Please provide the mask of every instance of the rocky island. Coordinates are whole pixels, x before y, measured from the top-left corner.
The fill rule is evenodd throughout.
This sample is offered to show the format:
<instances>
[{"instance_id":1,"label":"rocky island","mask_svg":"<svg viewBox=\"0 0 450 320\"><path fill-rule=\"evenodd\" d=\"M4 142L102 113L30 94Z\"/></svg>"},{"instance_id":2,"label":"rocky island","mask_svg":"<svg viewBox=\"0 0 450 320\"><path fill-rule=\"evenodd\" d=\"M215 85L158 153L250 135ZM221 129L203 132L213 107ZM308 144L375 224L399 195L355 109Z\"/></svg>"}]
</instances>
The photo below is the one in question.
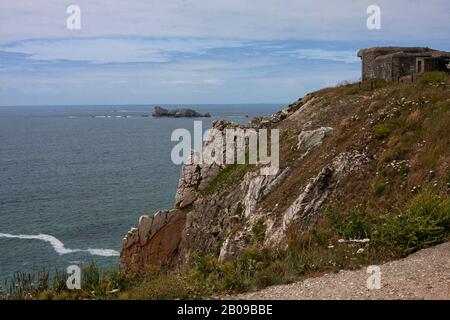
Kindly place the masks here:
<instances>
[{"instance_id":1,"label":"rocky island","mask_svg":"<svg viewBox=\"0 0 450 320\"><path fill-rule=\"evenodd\" d=\"M155 106L154 111L152 114L153 117L172 117L176 118L183 117L211 117L210 113L206 113L202 114L194 110L186 108L168 110L159 106Z\"/></svg>"}]
</instances>

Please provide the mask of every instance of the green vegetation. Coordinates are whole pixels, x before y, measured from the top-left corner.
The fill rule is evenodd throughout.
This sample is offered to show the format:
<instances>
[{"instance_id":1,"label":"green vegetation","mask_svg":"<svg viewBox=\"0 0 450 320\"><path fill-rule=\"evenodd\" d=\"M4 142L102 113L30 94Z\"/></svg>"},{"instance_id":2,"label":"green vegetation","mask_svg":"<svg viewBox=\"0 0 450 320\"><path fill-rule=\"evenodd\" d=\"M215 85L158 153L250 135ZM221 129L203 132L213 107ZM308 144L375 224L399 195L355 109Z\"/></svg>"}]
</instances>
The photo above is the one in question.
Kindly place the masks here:
<instances>
[{"instance_id":1,"label":"green vegetation","mask_svg":"<svg viewBox=\"0 0 450 320\"><path fill-rule=\"evenodd\" d=\"M436 86L445 88L445 83L448 76L447 73L443 72L428 72L419 75L417 80L419 85L423 88L423 87L430 86Z\"/></svg>"},{"instance_id":2,"label":"green vegetation","mask_svg":"<svg viewBox=\"0 0 450 320\"><path fill-rule=\"evenodd\" d=\"M385 247L397 252L402 256L405 256L420 249L440 243L449 239L450 231L450 199L447 195L445 197L426 191L421 193L410 201L403 210L396 215L388 214L381 217L381 222L379 226L379 233L374 239L380 243L377 245Z\"/></svg>"},{"instance_id":3,"label":"green vegetation","mask_svg":"<svg viewBox=\"0 0 450 320\"><path fill-rule=\"evenodd\" d=\"M388 137L390 134L392 130L391 126L389 124L383 123L375 126L374 127L374 134L376 139L381 140L382 140Z\"/></svg>"},{"instance_id":4,"label":"green vegetation","mask_svg":"<svg viewBox=\"0 0 450 320\"><path fill-rule=\"evenodd\" d=\"M405 176L410 172L410 168L407 165L403 164L402 164L399 169L398 173L401 175Z\"/></svg>"},{"instance_id":5,"label":"green vegetation","mask_svg":"<svg viewBox=\"0 0 450 320\"><path fill-rule=\"evenodd\" d=\"M173 292L163 286L155 285L161 283L154 279L145 281L141 285L126 292L121 298L139 298L146 299L179 297L193 299L207 297L219 293L239 292L258 289L275 284L288 283L318 272L358 268L363 265L381 262L391 258L401 257L423 248L443 242L450 238L450 197L424 190L402 206L401 210L378 213L371 208L370 204L360 205L346 211L330 208L319 227L301 236L293 229L286 249L274 251L252 247L247 248L241 256L232 261L220 263L212 256L198 257L190 268L157 278L164 282L168 281L167 288L182 286ZM340 239L370 239L370 242L349 244L338 241ZM256 230L263 230L262 224L255 222Z\"/></svg>"},{"instance_id":6,"label":"green vegetation","mask_svg":"<svg viewBox=\"0 0 450 320\"><path fill-rule=\"evenodd\" d=\"M254 165L248 164L229 164L211 181L208 184L202 192L205 196L213 193L221 187L232 186L236 185L240 181L241 181L247 171Z\"/></svg>"},{"instance_id":7,"label":"green vegetation","mask_svg":"<svg viewBox=\"0 0 450 320\"><path fill-rule=\"evenodd\" d=\"M252 227L252 231L257 240L261 242L263 241L265 236L266 230L266 226L263 220L259 220L255 222Z\"/></svg>"},{"instance_id":8,"label":"green vegetation","mask_svg":"<svg viewBox=\"0 0 450 320\"><path fill-rule=\"evenodd\" d=\"M245 206L241 201L239 202L238 203L235 211L235 215L239 217L241 217L245 211Z\"/></svg>"},{"instance_id":9,"label":"green vegetation","mask_svg":"<svg viewBox=\"0 0 450 320\"><path fill-rule=\"evenodd\" d=\"M68 290L66 284L68 275L62 271L56 270L50 281L50 272L44 271L40 272L36 275L20 272L16 273L10 281L5 281L3 288L0 284L0 300L4 299L21 300L38 299L45 300L58 299L62 300L67 299L111 299L117 297L117 293L125 289L126 286L134 285L133 279L124 277L117 269L111 269L104 271L98 269L97 265L93 264L89 264L81 266L82 275L81 290Z\"/></svg>"},{"instance_id":10,"label":"green vegetation","mask_svg":"<svg viewBox=\"0 0 450 320\"><path fill-rule=\"evenodd\" d=\"M376 90L384 87L389 84L383 79L375 79L373 80L368 80L363 82L349 83L338 84L336 88L332 89L337 91L336 92L340 94L351 95L362 94Z\"/></svg>"},{"instance_id":11,"label":"green vegetation","mask_svg":"<svg viewBox=\"0 0 450 320\"><path fill-rule=\"evenodd\" d=\"M363 239L368 238L372 235L373 231L373 223L371 215L367 214L367 205L360 205L351 209L347 212L342 212L341 210L334 208L328 208L327 215L333 229L340 238L349 239Z\"/></svg>"},{"instance_id":12,"label":"green vegetation","mask_svg":"<svg viewBox=\"0 0 450 320\"><path fill-rule=\"evenodd\" d=\"M387 186L385 182L381 181L376 181L375 185L374 186L374 191L375 195L379 196L384 193L385 189L386 191L386 186Z\"/></svg>"},{"instance_id":13,"label":"green vegetation","mask_svg":"<svg viewBox=\"0 0 450 320\"><path fill-rule=\"evenodd\" d=\"M420 249L440 243L449 239L450 233L450 197L447 195L441 195L433 193L428 190L424 190L413 198L401 209L397 212L388 212L378 215L369 210L367 206L360 206L345 213L338 211L330 211L329 216L334 228L341 237L348 238L360 238L365 237L370 238L372 243L380 250L386 250L399 256L405 256Z\"/></svg>"},{"instance_id":14,"label":"green vegetation","mask_svg":"<svg viewBox=\"0 0 450 320\"><path fill-rule=\"evenodd\" d=\"M421 249L446 241L450 238L450 195L437 193L425 189L397 210L378 212L372 208L370 203L359 205L347 211L329 207L326 215L311 232L301 235L295 230L291 230L287 248L271 251L254 246L249 247L235 260L219 263L215 255L197 256L189 267L165 273L157 268L149 268L144 275L128 278L113 270L102 272L94 265L83 266L82 290L68 291L65 287L65 278L60 273L53 282L53 286L49 286L48 275L42 273L35 284L32 277L24 274L16 276L8 291L0 294L0 298L25 299L197 299L214 296L219 293L239 292L258 289L275 284L288 283L318 272L358 268L365 264L379 263L388 259L402 257ZM253 232L260 237L265 233L265 225L259 220L253 227ZM371 239L365 242L349 244L338 239Z\"/></svg>"}]
</instances>

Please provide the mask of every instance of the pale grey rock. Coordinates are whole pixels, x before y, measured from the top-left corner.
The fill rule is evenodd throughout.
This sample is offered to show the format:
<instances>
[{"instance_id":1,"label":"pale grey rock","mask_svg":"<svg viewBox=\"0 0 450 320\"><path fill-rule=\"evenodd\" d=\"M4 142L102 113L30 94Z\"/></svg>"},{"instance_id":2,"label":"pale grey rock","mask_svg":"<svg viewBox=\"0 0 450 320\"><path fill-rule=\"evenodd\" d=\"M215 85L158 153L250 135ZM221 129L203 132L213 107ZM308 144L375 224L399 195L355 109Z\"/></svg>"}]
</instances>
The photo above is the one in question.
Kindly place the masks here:
<instances>
[{"instance_id":1,"label":"pale grey rock","mask_svg":"<svg viewBox=\"0 0 450 320\"><path fill-rule=\"evenodd\" d=\"M303 191L289 207L283 212L280 226L273 225L268 232L269 236L266 241L267 245L271 246L279 244L286 237L286 232L291 224L298 221L304 230L316 221L319 210L325 201L334 190L334 188L341 178L352 171L357 170L362 165L368 161L366 155L354 150L353 152L343 153L339 154L331 163L323 168L316 177L311 180L306 186Z\"/></svg>"},{"instance_id":2,"label":"pale grey rock","mask_svg":"<svg viewBox=\"0 0 450 320\"><path fill-rule=\"evenodd\" d=\"M264 197L266 196L277 188L289 175L292 170L292 168L291 167L287 167L272 181L271 181L263 191L262 193L262 197Z\"/></svg>"},{"instance_id":3,"label":"pale grey rock","mask_svg":"<svg viewBox=\"0 0 450 320\"><path fill-rule=\"evenodd\" d=\"M229 246L230 242L230 238L227 238L222 245L220 251L218 260L220 261L218 262L223 262L228 259L232 256Z\"/></svg>"},{"instance_id":4,"label":"pale grey rock","mask_svg":"<svg viewBox=\"0 0 450 320\"><path fill-rule=\"evenodd\" d=\"M187 163L182 167L179 180L178 187L175 198L176 207L181 208L187 207L193 203L196 199L197 195L197 191L196 189L201 179L200 172L201 168L199 164L197 164L197 157L195 153L192 153L187 160Z\"/></svg>"},{"instance_id":5,"label":"pale grey rock","mask_svg":"<svg viewBox=\"0 0 450 320\"><path fill-rule=\"evenodd\" d=\"M328 135L332 134L334 130L334 129L330 127L320 127L320 128L313 130L309 130L303 131L299 134L297 148L299 149L303 147L304 147L308 150L314 149L318 147L322 144L322 140Z\"/></svg>"},{"instance_id":6,"label":"pale grey rock","mask_svg":"<svg viewBox=\"0 0 450 320\"><path fill-rule=\"evenodd\" d=\"M245 206L245 210L244 215L247 219L249 217L256 207L257 203L260 199L262 195L262 191L267 182L268 176L263 176L259 175L250 180L247 193L244 198L243 202Z\"/></svg>"}]
</instances>

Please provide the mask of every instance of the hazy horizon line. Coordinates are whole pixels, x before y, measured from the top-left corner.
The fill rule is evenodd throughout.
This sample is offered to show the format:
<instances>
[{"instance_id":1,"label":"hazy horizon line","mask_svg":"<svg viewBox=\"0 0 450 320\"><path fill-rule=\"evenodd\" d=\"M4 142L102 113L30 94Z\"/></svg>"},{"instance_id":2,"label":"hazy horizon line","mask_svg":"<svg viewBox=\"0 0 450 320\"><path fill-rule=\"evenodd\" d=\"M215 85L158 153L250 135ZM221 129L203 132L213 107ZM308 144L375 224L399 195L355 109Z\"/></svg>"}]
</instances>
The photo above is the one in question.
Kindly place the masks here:
<instances>
[{"instance_id":1,"label":"hazy horizon line","mask_svg":"<svg viewBox=\"0 0 450 320\"><path fill-rule=\"evenodd\" d=\"M263 105L284 104L288 104L291 102L254 102L248 103L183 103L163 103L141 104L50 104L28 105L0 105L0 108L11 107L86 107L104 107L109 106L113 107L134 106L147 106L151 107L158 106L199 106L222 105Z\"/></svg>"}]
</instances>

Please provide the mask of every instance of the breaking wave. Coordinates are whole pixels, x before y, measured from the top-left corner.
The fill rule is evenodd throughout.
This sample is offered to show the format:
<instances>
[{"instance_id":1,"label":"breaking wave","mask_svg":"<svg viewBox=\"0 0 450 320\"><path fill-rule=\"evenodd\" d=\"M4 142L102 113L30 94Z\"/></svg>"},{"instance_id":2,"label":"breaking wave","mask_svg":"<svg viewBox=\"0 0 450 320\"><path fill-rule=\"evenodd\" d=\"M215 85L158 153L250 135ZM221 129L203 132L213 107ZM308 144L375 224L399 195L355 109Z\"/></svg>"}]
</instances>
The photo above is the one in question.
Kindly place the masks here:
<instances>
[{"instance_id":1,"label":"breaking wave","mask_svg":"<svg viewBox=\"0 0 450 320\"><path fill-rule=\"evenodd\" d=\"M92 255L108 257L113 256L119 256L119 252L111 249L94 249L90 248L86 249L73 249L65 248L64 244L58 239L53 236L44 234L32 235L16 235L4 233L0 233L0 238L10 238L17 239L34 240L38 240L50 243L54 250L60 255L62 255L79 252L87 252Z\"/></svg>"}]
</instances>

